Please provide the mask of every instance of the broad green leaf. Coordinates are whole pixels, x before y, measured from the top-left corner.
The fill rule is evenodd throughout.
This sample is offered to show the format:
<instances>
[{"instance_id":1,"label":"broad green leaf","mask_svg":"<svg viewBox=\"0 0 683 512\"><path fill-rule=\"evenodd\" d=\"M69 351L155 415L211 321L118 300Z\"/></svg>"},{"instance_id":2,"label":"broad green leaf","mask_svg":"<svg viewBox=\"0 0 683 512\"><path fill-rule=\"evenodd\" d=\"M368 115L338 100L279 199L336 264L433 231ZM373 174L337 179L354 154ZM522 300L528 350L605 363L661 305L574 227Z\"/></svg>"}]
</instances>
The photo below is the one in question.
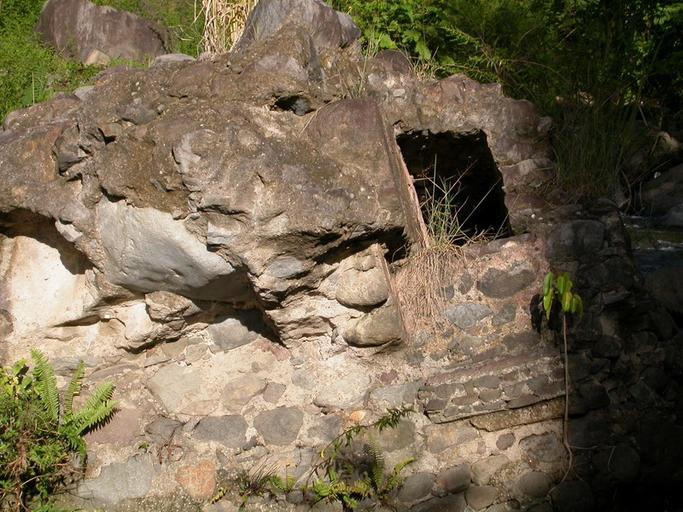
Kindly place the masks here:
<instances>
[{"instance_id":1,"label":"broad green leaf","mask_svg":"<svg viewBox=\"0 0 683 512\"><path fill-rule=\"evenodd\" d=\"M571 311L572 299L573 295L569 290L565 290L565 291L562 296L561 301L562 310L565 314Z\"/></svg>"},{"instance_id":2,"label":"broad green leaf","mask_svg":"<svg viewBox=\"0 0 683 512\"><path fill-rule=\"evenodd\" d=\"M546 319L549 319L553 301L554 297L554 293L552 293L545 296L544 296L543 300L543 304L544 310L546 314Z\"/></svg>"},{"instance_id":3,"label":"broad green leaf","mask_svg":"<svg viewBox=\"0 0 683 512\"><path fill-rule=\"evenodd\" d=\"M554 276L552 272L548 272L545 277L544 279L543 286L543 293L544 297L548 295L552 290L552 287Z\"/></svg>"}]
</instances>

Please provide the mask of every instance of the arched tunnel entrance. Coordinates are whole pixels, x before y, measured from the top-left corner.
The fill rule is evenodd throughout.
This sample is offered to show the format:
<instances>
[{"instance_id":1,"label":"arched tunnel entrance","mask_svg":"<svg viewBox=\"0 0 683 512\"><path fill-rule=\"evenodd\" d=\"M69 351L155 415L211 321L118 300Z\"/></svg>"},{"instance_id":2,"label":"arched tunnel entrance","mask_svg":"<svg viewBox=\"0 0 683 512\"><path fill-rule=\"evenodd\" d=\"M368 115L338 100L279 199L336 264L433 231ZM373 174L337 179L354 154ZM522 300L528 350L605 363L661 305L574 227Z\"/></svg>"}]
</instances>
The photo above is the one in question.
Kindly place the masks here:
<instances>
[{"instance_id":1,"label":"arched tunnel entrance","mask_svg":"<svg viewBox=\"0 0 683 512\"><path fill-rule=\"evenodd\" d=\"M445 235L453 243L461 245L473 238L482 235L498 238L511 235L507 209L505 205L502 176L489 149L485 133L481 131L464 134L423 130L400 133L396 138L404 161L413 181L424 221L431 236L440 239Z\"/></svg>"}]
</instances>

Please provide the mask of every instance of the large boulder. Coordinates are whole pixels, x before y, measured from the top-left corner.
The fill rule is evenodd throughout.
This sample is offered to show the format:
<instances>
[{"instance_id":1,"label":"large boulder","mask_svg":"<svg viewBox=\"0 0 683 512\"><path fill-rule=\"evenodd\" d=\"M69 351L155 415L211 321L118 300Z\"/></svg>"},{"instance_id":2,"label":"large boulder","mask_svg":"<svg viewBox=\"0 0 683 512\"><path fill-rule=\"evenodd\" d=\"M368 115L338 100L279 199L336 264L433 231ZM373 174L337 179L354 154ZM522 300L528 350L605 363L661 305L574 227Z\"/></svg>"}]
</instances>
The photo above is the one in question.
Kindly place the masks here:
<instances>
[{"instance_id":1,"label":"large boulder","mask_svg":"<svg viewBox=\"0 0 683 512\"><path fill-rule=\"evenodd\" d=\"M43 9L36 29L45 43L68 55L88 64L108 64L111 59L142 60L152 58L165 53L165 36L161 28L131 13L118 11L108 6L99 7L86 0L48 0Z\"/></svg>"},{"instance_id":2,"label":"large boulder","mask_svg":"<svg viewBox=\"0 0 683 512\"><path fill-rule=\"evenodd\" d=\"M260 311L272 335L287 344L314 337L334 335L360 348L394 342L403 335L402 319L389 292L384 254L396 254L422 239L422 221L411 179L400 152L417 151L423 142L417 135L406 137L408 148L398 146L396 135L422 133L440 147L452 140L461 154L471 142L481 165L474 170L471 183L486 179L480 193L496 198L495 209L506 224L503 187L509 175L497 167L545 157L547 149L543 136L547 127L529 103L505 98L497 86L482 86L463 77L423 83L405 66L388 65L386 55L366 61L353 41L360 33L347 17L317 0L262 0L251 14L237 51L210 61L182 61L145 70L111 70L101 74L93 88L9 115L0 134L0 220L5 225L29 227L16 218L27 213L29 221L51 224L89 266L88 298L73 298L68 320L112 316L103 303L162 291L200 302L174 321L173 338L190 325L185 319L202 310L210 322L218 314L207 303ZM63 25L67 32L52 36L59 46L79 27L75 50L82 56L94 48L106 52L95 37L113 29L116 18L137 30L146 25L130 16L95 7L82 0L49 1L38 26L46 36ZM136 329L127 328L126 345L139 350L166 332L138 306ZM23 318L16 306L5 304L6 316ZM148 44L143 52L159 54L162 44ZM531 215L532 210L511 208L510 216Z\"/></svg>"}]
</instances>

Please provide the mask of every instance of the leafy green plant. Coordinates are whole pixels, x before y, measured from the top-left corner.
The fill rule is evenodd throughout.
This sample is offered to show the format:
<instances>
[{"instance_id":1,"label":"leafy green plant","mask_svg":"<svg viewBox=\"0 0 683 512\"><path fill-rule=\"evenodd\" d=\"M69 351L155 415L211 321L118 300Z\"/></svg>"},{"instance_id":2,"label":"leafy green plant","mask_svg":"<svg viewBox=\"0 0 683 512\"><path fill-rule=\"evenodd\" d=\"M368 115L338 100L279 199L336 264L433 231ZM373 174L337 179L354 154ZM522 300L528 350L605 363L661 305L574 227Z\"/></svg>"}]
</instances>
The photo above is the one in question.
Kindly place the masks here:
<instances>
[{"instance_id":1,"label":"leafy green plant","mask_svg":"<svg viewBox=\"0 0 683 512\"><path fill-rule=\"evenodd\" d=\"M552 315L556 312L561 315L562 323L562 334L564 346L565 402L563 437L563 442L568 453L569 459L565 477L569 472L572 466L573 456L568 437L570 388L570 380L568 360L568 349L567 330L568 316L575 315L582 316L584 307L582 299L573 289L573 283L565 271L556 277L552 272L548 272L544 279L542 301L542 305L547 321L550 321Z\"/></svg>"},{"instance_id":2,"label":"leafy green plant","mask_svg":"<svg viewBox=\"0 0 683 512\"><path fill-rule=\"evenodd\" d=\"M390 408L386 414L371 424L359 425L348 428L331 441L320 453L320 461L312 468L303 490L316 502L325 500L340 503L345 511L355 510L361 500L368 500L376 505L388 502L391 493L402 484L401 473L405 467L416 460L412 457L405 459L388 471L382 453L371 438L360 442L360 453L353 453L362 435L397 427L402 418L413 412L412 407Z\"/></svg>"},{"instance_id":3,"label":"leafy green plant","mask_svg":"<svg viewBox=\"0 0 683 512\"><path fill-rule=\"evenodd\" d=\"M240 510L244 510L250 498L258 496L263 496L267 494L274 495L280 493L285 493L291 491L296 483L294 479L287 475L283 478L277 475L275 471L264 466L260 466L250 471L243 471L238 474L235 482L238 493L241 499ZM212 499L212 503L220 500L227 491L227 487L223 487Z\"/></svg>"},{"instance_id":4,"label":"leafy green plant","mask_svg":"<svg viewBox=\"0 0 683 512\"><path fill-rule=\"evenodd\" d=\"M32 506L42 510L50 510L51 498L60 488L73 482L82 475L86 461L86 445L83 436L88 432L102 425L114 414L116 403L111 400L115 386L108 382L98 385L79 410L74 409L74 399L81 391L85 368L82 362L77 367L64 394L61 405L54 371L47 359L41 352L34 349L31 353L33 364L32 370L23 359L0 373L0 508L19 512Z\"/></svg>"}]
</instances>

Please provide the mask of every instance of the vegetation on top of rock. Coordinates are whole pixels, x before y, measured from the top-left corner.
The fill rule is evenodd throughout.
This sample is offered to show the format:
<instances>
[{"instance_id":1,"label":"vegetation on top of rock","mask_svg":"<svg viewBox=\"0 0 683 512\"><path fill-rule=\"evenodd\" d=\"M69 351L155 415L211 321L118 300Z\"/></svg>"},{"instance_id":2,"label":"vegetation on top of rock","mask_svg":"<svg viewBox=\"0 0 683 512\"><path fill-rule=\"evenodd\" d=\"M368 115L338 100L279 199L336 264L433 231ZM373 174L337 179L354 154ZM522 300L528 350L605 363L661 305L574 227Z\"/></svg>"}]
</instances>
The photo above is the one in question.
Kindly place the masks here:
<instances>
[{"instance_id":1,"label":"vegetation on top of rock","mask_svg":"<svg viewBox=\"0 0 683 512\"><path fill-rule=\"evenodd\" d=\"M417 64L417 69L441 77L455 73L464 73L479 81L501 83L509 95L532 100L554 120L552 139L558 165L559 184L578 198L613 194L621 186L627 187L647 174L649 169L629 169L629 162L652 143L645 135L654 128L680 128L683 102L682 72L683 44L678 36L683 28L683 3L669 0L648 0L609 2L596 0L554 2L549 0L435 0L428 2L409 0L386 2L379 0L332 0L333 7L349 12L362 30L367 46L382 49L397 48L407 52Z\"/></svg>"},{"instance_id":2,"label":"vegetation on top of rock","mask_svg":"<svg viewBox=\"0 0 683 512\"><path fill-rule=\"evenodd\" d=\"M86 447L83 435L105 423L114 413L116 405L111 399L115 387L109 382L99 384L79 410L74 409L74 398L80 393L85 367L82 361L75 371L60 403L55 374L46 356L34 349L31 354L34 363L32 371L24 360L19 361L12 368L2 369L0 373L0 508L13 511L32 510L49 510L54 493L82 476L86 461Z\"/></svg>"}]
</instances>

